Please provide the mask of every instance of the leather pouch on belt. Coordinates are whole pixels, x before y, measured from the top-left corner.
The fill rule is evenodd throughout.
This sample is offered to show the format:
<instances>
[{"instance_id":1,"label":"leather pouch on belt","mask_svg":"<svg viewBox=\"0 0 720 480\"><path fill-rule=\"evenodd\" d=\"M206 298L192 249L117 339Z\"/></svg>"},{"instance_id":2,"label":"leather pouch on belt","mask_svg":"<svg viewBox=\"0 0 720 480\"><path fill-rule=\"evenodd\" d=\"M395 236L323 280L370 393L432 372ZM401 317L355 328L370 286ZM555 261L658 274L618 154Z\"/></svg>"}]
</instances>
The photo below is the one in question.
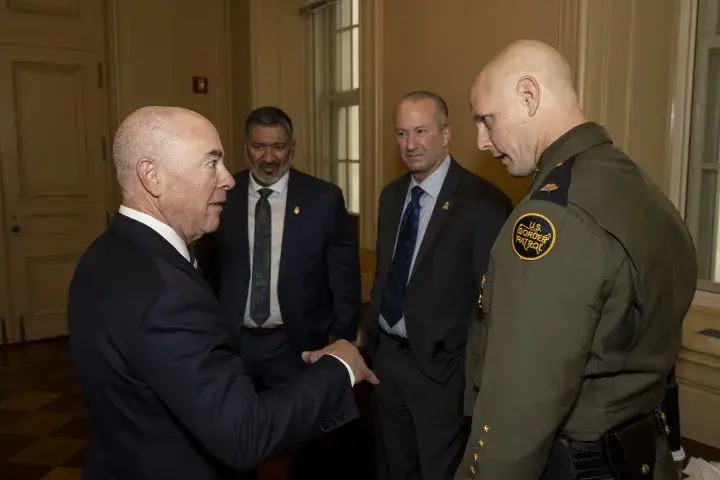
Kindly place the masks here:
<instances>
[{"instance_id":1,"label":"leather pouch on belt","mask_svg":"<svg viewBox=\"0 0 720 480\"><path fill-rule=\"evenodd\" d=\"M657 435L658 430L657 421L654 413L632 421L613 430L605 435L604 439L611 466L615 471L616 477L625 480L645 480L653 478L655 459L656 455Z\"/></svg>"}]
</instances>

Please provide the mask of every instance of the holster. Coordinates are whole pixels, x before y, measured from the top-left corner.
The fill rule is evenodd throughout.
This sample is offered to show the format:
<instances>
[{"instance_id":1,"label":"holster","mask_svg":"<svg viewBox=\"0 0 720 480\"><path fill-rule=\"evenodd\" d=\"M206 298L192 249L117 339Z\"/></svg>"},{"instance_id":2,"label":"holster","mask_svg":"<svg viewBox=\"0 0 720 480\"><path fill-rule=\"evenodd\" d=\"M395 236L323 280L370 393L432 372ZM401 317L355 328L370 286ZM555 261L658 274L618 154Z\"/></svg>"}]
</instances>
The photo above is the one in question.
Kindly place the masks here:
<instances>
[{"instance_id":1,"label":"holster","mask_svg":"<svg viewBox=\"0 0 720 480\"><path fill-rule=\"evenodd\" d=\"M660 420L658 412L653 411L652 413L642 416L613 429L602 438L609 458L610 465L618 479L629 480L652 479L654 471L658 441L664 432L660 432Z\"/></svg>"},{"instance_id":2,"label":"holster","mask_svg":"<svg viewBox=\"0 0 720 480\"><path fill-rule=\"evenodd\" d=\"M660 438L665 434L662 417L658 410L649 414L637 417L609 431L598 442L574 442L565 436L560 436L555 439L541 480L645 480L653 478L657 445Z\"/></svg>"}]
</instances>

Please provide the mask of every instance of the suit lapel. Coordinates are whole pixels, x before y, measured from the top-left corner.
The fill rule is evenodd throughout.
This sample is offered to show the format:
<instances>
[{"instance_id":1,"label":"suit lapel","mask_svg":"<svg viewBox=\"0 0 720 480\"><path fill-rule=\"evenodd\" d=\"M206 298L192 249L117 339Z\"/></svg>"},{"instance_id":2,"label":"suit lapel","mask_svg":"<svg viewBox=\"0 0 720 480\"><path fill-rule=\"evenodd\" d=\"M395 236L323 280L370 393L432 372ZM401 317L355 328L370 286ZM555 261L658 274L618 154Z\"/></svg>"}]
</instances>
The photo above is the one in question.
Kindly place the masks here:
<instances>
[{"instance_id":1,"label":"suit lapel","mask_svg":"<svg viewBox=\"0 0 720 480\"><path fill-rule=\"evenodd\" d=\"M151 228L142 223L120 214L114 216L110 224L110 229L124 236L131 238L165 259L177 268L186 272L192 276L195 281L203 287L210 296L215 296L199 270L197 269L185 258L166 240L161 235Z\"/></svg>"},{"instance_id":2,"label":"suit lapel","mask_svg":"<svg viewBox=\"0 0 720 480\"><path fill-rule=\"evenodd\" d=\"M298 182L300 179L291 168L289 173L283 231L281 253L278 277L278 288L280 283L284 277L284 273L293 257L294 250L297 245L296 241L299 235L302 224L303 194L301 186Z\"/></svg>"},{"instance_id":3,"label":"suit lapel","mask_svg":"<svg viewBox=\"0 0 720 480\"><path fill-rule=\"evenodd\" d=\"M448 218L451 212L456 189L459 177L459 167L451 157L451 162L444 182L437 199L415 261L413 267L413 271L416 270L423 260ZM410 279L412 279L412 271Z\"/></svg>"},{"instance_id":4,"label":"suit lapel","mask_svg":"<svg viewBox=\"0 0 720 480\"><path fill-rule=\"evenodd\" d=\"M230 239L238 242L239 250L242 254L244 279L248 282L250 275L250 254L249 243L248 220L248 202L249 174L247 170L238 177L238 181L235 188L232 192L236 195L235 202L236 207L229 211L228 218L221 220L228 222L232 225ZM246 287L243 291L247 291Z\"/></svg>"}]
</instances>

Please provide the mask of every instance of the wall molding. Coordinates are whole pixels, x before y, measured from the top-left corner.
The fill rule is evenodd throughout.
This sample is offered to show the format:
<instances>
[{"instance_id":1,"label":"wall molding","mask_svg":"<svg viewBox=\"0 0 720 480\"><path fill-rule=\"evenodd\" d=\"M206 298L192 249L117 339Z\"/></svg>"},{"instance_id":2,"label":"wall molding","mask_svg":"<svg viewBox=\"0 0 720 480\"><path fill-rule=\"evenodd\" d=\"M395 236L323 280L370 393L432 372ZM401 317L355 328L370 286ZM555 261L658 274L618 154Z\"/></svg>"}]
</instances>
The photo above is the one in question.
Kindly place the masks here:
<instances>
[{"instance_id":1,"label":"wall molding","mask_svg":"<svg viewBox=\"0 0 720 480\"><path fill-rule=\"evenodd\" d=\"M383 153L384 138L382 117L383 97L383 7L382 0L363 0L360 9L360 110L361 122L360 167L361 187L360 248L374 250L376 244L377 216L380 194L385 184Z\"/></svg>"}]
</instances>

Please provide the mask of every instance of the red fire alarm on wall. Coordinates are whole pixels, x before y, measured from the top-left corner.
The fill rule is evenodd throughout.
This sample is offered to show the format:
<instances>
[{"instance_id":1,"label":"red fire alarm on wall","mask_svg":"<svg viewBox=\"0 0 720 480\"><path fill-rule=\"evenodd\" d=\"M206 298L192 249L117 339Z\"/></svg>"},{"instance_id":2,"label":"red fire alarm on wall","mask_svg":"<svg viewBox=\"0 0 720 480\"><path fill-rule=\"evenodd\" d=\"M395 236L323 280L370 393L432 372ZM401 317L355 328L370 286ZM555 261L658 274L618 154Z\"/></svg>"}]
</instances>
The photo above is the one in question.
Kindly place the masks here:
<instances>
[{"instance_id":1,"label":"red fire alarm on wall","mask_svg":"<svg viewBox=\"0 0 720 480\"><path fill-rule=\"evenodd\" d=\"M192 83L193 93L202 94L207 94L208 88L208 81L207 77L203 77L193 76L192 79Z\"/></svg>"}]
</instances>

